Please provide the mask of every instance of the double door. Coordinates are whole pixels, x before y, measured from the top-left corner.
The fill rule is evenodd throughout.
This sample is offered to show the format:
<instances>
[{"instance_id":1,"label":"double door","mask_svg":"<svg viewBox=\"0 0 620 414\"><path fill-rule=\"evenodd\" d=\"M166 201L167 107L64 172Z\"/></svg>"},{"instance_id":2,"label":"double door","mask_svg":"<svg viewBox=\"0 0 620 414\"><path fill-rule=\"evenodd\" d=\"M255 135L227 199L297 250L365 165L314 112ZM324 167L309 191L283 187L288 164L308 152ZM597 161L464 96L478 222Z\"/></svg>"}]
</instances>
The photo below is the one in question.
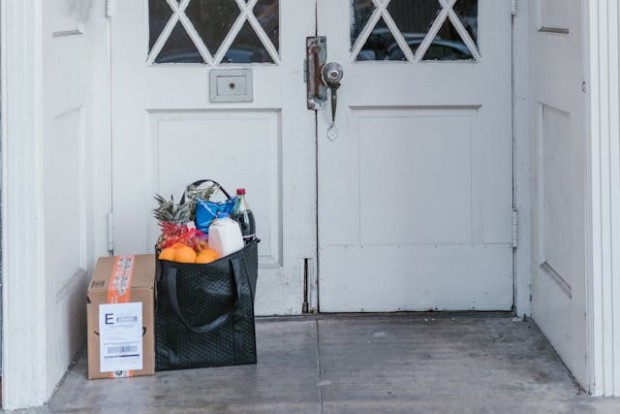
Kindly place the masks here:
<instances>
[{"instance_id":1,"label":"double door","mask_svg":"<svg viewBox=\"0 0 620 414\"><path fill-rule=\"evenodd\" d=\"M215 178L231 189L245 187L258 224L260 264L257 305L258 314L298 314L305 303L322 312L383 311L443 309L509 309L512 305L512 272L511 17L509 0L216 0L118 1L112 22L113 162L114 245L116 253L150 252L159 231L151 213L154 193L178 196L186 184L197 178ZM335 101L328 98L319 109L308 109L307 37L325 36L326 61L339 63L344 74Z\"/></svg>"}]
</instances>

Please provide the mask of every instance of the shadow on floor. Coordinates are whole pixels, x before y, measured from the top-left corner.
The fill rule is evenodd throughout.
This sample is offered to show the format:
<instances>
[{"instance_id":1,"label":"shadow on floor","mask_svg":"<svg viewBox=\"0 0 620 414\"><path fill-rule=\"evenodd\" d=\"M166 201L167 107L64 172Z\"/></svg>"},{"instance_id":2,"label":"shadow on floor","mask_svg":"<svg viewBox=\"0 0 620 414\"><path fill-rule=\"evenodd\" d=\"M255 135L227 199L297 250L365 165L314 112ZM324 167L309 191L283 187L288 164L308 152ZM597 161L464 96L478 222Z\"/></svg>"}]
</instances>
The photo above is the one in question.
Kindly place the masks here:
<instances>
[{"instance_id":1,"label":"shadow on floor","mask_svg":"<svg viewBox=\"0 0 620 414\"><path fill-rule=\"evenodd\" d=\"M465 316L401 315L330 316L262 319L257 321L258 365L161 372L152 377L87 381L86 376L86 357L81 357L72 368L48 405L26 413L270 413L296 414L307 413L460 413L580 413L620 413L620 400L590 398L580 389L534 323L500 314L489 317L471 315Z\"/></svg>"}]
</instances>

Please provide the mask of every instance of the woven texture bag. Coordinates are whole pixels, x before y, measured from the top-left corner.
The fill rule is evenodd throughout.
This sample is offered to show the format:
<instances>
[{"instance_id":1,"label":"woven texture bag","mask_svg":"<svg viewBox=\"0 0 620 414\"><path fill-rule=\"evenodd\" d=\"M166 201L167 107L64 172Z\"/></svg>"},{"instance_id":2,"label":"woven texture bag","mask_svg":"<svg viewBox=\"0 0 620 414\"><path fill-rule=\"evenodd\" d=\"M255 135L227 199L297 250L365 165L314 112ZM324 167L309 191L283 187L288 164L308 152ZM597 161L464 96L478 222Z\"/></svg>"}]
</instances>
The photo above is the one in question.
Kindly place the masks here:
<instances>
[{"instance_id":1,"label":"woven texture bag","mask_svg":"<svg viewBox=\"0 0 620 414\"><path fill-rule=\"evenodd\" d=\"M256 352L254 310L254 298L258 269L257 239L246 245L242 250L208 264L185 264L162 260L158 260L157 302L156 307L156 371L247 364L256 364Z\"/></svg>"}]
</instances>

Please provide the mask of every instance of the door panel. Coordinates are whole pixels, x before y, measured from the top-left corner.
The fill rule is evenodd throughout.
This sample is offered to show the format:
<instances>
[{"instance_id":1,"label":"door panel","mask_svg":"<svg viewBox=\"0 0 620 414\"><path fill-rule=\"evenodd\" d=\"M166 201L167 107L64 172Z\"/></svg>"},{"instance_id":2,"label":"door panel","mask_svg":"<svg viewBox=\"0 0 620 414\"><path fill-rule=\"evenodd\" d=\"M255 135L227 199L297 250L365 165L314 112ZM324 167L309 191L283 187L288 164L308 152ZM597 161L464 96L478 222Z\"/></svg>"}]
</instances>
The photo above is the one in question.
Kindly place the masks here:
<instances>
[{"instance_id":1,"label":"door panel","mask_svg":"<svg viewBox=\"0 0 620 414\"><path fill-rule=\"evenodd\" d=\"M260 266L256 302L257 314L292 314L301 313L304 285L305 258L312 262L316 257L316 179L314 114L304 107L303 63L305 38L315 32L315 4L311 1L228 1L228 14L213 13L213 3L200 0L152 0L148 1L118 1L112 21L113 86L114 250L116 254L152 252L158 231L152 212L154 194L179 197L186 184L201 178L217 179L230 191L245 186L249 203L256 215ZM253 76L253 102L214 103L210 101L209 76L212 70L249 68ZM149 6L153 13L149 24Z\"/></svg>"},{"instance_id":2,"label":"door panel","mask_svg":"<svg viewBox=\"0 0 620 414\"><path fill-rule=\"evenodd\" d=\"M472 117L476 118L476 111L444 109L431 110L419 109L401 109L395 110L385 108L381 110L352 110L352 132L358 137L359 155L360 213L360 241L364 246L436 243L462 243L471 240L473 228L472 193L472 140ZM386 210L391 204L400 212L391 215ZM441 227L434 225L436 219L447 224ZM394 195L392 202L386 199L386 195Z\"/></svg>"},{"instance_id":3,"label":"door panel","mask_svg":"<svg viewBox=\"0 0 620 414\"><path fill-rule=\"evenodd\" d=\"M321 311L363 311L497 309L512 308L512 255L511 232L512 187L511 94L511 24L510 1L484 0L443 0L433 2L318 0L318 33L328 37L328 61L336 61L344 67L344 79L338 93L336 125L339 135L328 134L332 113L326 110L318 115L319 273ZM353 22L353 30L341 22Z\"/></svg>"},{"instance_id":4,"label":"door panel","mask_svg":"<svg viewBox=\"0 0 620 414\"><path fill-rule=\"evenodd\" d=\"M180 184L191 177L217 177L223 183L231 183L238 186L246 186L254 192L251 206L256 212L256 219L261 225L261 257L263 264L281 265L282 259L281 254L282 234L279 204L281 198L282 164L281 160L280 111L237 110L224 113L220 111L186 112L181 116L177 113L160 111L150 114L150 149L152 171L148 175L156 180L150 187L161 189L163 194L178 194ZM159 228L153 220L148 238L155 239L159 236ZM196 148L216 149L217 153L197 152ZM249 140L245 131L253 131ZM253 174L248 174L249 166ZM221 137L226 137L225 143ZM257 197L254 193L262 195Z\"/></svg>"},{"instance_id":5,"label":"door panel","mask_svg":"<svg viewBox=\"0 0 620 414\"><path fill-rule=\"evenodd\" d=\"M329 269L342 277L327 277L322 272L320 281L321 309L328 312L385 312L411 310L468 309L487 310L506 309L509 304L490 302L493 298L508 298L512 296L512 275L504 263L512 260L512 250L501 245L490 245L482 250L476 246L456 245L445 245L440 247L430 244L420 245L402 245L364 246L357 249L344 245L321 250L320 263L321 269ZM450 283L446 283L446 274L451 275ZM337 292L339 300L331 298ZM382 260L368 260L368 257ZM326 300L333 300L325 305Z\"/></svg>"},{"instance_id":6,"label":"door panel","mask_svg":"<svg viewBox=\"0 0 620 414\"><path fill-rule=\"evenodd\" d=\"M582 25L585 7L582 1L537 0L531 9L532 69L534 108L531 119L536 121L533 129L535 156L536 195L534 213L533 316L560 356L581 384L587 384L586 305L586 204L586 179L589 175L587 157L586 108L586 95L583 90L585 50Z\"/></svg>"}]
</instances>

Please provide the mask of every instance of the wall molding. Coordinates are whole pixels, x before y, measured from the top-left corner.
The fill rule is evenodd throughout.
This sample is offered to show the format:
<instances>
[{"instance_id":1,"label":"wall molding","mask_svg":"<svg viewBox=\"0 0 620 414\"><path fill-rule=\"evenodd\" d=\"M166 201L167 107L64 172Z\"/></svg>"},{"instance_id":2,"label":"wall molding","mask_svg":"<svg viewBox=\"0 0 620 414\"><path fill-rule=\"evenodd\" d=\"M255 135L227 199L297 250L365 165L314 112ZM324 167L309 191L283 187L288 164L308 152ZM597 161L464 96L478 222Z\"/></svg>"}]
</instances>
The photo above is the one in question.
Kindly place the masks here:
<instances>
[{"instance_id":1,"label":"wall molding","mask_svg":"<svg viewBox=\"0 0 620 414\"><path fill-rule=\"evenodd\" d=\"M2 146L2 212L4 225L2 230L3 310L3 409L13 409L41 405L47 399L45 349L46 349L44 257L42 211L42 103L41 94L42 88L41 35L42 21L40 0L2 1Z\"/></svg>"},{"instance_id":2,"label":"wall molding","mask_svg":"<svg viewBox=\"0 0 620 414\"><path fill-rule=\"evenodd\" d=\"M584 20L588 25L586 47L589 51L589 58L586 64L589 75L590 149L589 153L590 175L586 180L590 185L589 224L590 236L587 296L588 301L590 392L598 396L620 396L620 161L620 119L619 56L620 34L618 30L619 20L619 9L617 0L588 0L584 9L587 14Z\"/></svg>"}]
</instances>

